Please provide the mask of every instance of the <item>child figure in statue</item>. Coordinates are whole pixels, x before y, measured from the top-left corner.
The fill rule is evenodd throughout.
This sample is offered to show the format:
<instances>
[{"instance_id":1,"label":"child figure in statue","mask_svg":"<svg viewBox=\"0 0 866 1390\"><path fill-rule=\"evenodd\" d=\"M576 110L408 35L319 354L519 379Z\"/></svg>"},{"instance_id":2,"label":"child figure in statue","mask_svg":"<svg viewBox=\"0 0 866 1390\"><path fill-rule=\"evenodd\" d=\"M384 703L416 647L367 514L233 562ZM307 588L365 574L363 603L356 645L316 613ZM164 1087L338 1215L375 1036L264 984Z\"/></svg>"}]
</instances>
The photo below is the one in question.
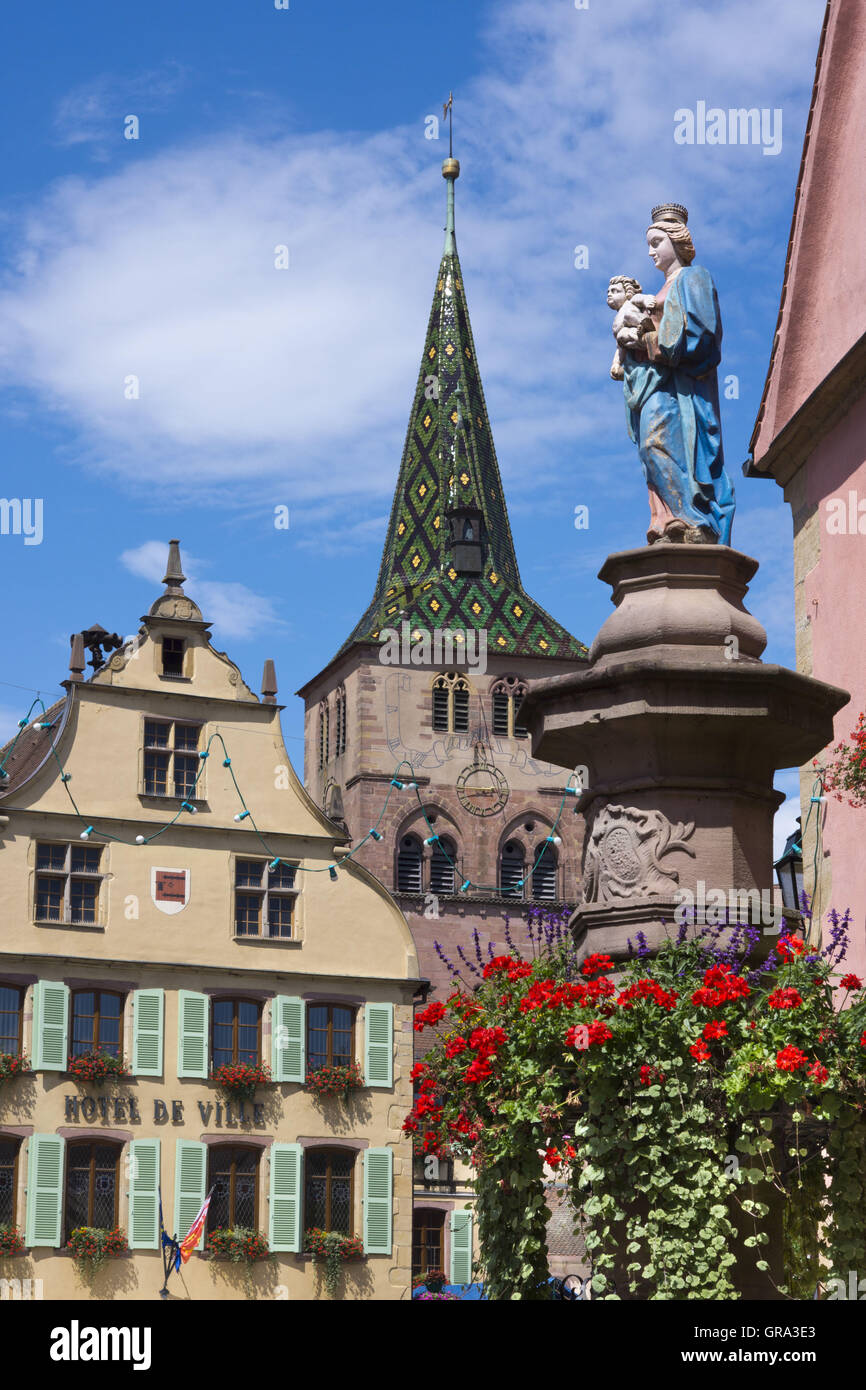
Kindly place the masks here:
<instances>
[{"instance_id":1,"label":"child figure in statue","mask_svg":"<svg viewBox=\"0 0 866 1390\"><path fill-rule=\"evenodd\" d=\"M631 348L639 347L643 333L654 330L655 324L651 316L656 306L655 296L641 294L641 285L635 278L621 275L610 278L607 296L608 306L616 312L612 329L617 345L610 371L611 378L620 381L624 380L623 353Z\"/></svg>"}]
</instances>

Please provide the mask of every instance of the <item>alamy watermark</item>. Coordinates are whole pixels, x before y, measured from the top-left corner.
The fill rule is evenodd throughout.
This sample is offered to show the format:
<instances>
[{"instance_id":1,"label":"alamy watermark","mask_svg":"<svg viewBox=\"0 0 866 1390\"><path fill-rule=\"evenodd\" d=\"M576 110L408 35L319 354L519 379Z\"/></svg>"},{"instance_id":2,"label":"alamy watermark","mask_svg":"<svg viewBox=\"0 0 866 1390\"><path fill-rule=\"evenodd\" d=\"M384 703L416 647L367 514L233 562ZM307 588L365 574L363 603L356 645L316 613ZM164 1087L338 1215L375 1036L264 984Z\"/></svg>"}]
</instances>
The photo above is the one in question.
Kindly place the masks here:
<instances>
[{"instance_id":1,"label":"alamy watermark","mask_svg":"<svg viewBox=\"0 0 866 1390\"><path fill-rule=\"evenodd\" d=\"M399 632L396 628L382 628L380 634L381 645L379 659L382 664L401 666L434 666L438 668L450 668L464 665L482 676L487 670L487 642L488 634L486 629L426 629L413 626L404 619Z\"/></svg>"},{"instance_id":2,"label":"alamy watermark","mask_svg":"<svg viewBox=\"0 0 866 1390\"><path fill-rule=\"evenodd\" d=\"M774 893L772 889L720 889L708 888L703 880L698 880L695 893L688 889L678 888L674 891L675 908L674 919L678 925L695 922L701 925L719 926L738 921L762 925L766 932L778 932L781 924L774 907Z\"/></svg>"},{"instance_id":3,"label":"alamy watermark","mask_svg":"<svg viewBox=\"0 0 866 1390\"><path fill-rule=\"evenodd\" d=\"M866 498L861 499L855 489L848 489L847 498L832 497L825 500L825 528L828 535L866 535Z\"/></svg>"},{"instance_id":4,"label":"alamy watermark","mask_svg":"<svg viewBox=\"0 0 866 1390\"><path fill-rule=\"evenodd\" d=\"M0 535L24 535L24 545L38 545L42 543L43 535L43 499L0 498Z\"/></svg>"},{"instance_id":5,"label":"alamy watermark","mask_svg":"<svg viewBox=\"0 0 866 1390\"><path fill-rule=\"evenodd\" d=\"M728 108L707 107L706 101L698 100L695 109L681 108L674 112L674 142L681 145L761 145L763 156L776 156L782 151L782 108Z\"/></svg>"}]
</instances>

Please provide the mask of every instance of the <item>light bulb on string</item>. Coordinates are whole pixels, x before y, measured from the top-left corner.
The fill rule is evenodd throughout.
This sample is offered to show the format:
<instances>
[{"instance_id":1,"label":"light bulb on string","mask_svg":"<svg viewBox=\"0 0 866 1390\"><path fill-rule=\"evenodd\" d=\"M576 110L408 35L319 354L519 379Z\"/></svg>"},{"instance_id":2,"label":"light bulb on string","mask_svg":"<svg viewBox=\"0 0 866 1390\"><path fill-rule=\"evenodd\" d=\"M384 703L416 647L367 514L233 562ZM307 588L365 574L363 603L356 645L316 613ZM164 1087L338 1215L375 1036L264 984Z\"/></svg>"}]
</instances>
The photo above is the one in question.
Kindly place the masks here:
<instances>
[{"instance_id":1,"label":"light bulb on string","mask_svg":"<svg viewBox=\"0 0 866 1390\"><path fill-rule=\"evenodd\" d=\"M234 814L234 818L235 822L241 822L250 815L250 810L244 810L243 812Z\"/></svg>"}]
</instances>

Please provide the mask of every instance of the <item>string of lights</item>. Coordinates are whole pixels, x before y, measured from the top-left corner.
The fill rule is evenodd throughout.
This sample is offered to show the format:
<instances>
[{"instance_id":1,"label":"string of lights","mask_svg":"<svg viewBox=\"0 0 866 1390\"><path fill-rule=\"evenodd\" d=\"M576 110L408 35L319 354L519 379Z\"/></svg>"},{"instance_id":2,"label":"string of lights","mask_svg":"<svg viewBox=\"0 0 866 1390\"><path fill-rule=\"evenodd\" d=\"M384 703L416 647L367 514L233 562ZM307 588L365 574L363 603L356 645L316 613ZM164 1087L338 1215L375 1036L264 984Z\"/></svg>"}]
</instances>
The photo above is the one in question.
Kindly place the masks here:
<instances>
[{"instance_id":1,"label":"string of lights","mask_svg":"<svg viewBox=\"0 0 866 1390\"><path fill-rule=\"evenodd\" d=\"M131 841L100 828L81 811L70 788L71 775L65 768L57 751L54 739L50 739L50 751L59 770L61 782L77 817L85 827L79 835L83 841L95 836L107 842L142 845L152 843L185 816L197 814L196 791L215 742L219 744L223 752L222 766L228 771L242 809L234 815L234 822L241 824L247 821L252 832L269 856L269 871L276 871L284 861L271 847L258 827L252 809L248 806L236 776L229 751L222 734L217 731L210 735L205 749L198 754L200 764L191 789L174 815L149 834L139 834ZM440 851L459 877L458 866L451 858L428 817L410 761L404 759L397 764L377 820L361 839L336 862L322 867L291 865L296 871L311 873L328 873L333 881L337 879L338 867L354 857L368 840L381 841L380 828L394 791L414 790L429 834L424 843L429 845L438 844ZM556 833L568 796L580 796L584 787L572 785L578 773L571 773L565 788L551 832L545 839L531 868L514 886L520 889L532 875L546 852L548 844L562 844ZM19 728L0 765L0 782L9 778L6 765L26 728L50 731L58 721L30 720L34 709L39 704L43 717L46 712L44 704L38 696L31 704L27 717L18 721ZM476 884L466 877L460 886L459 893L466 893L472 888L482 891L500 891L489 885ZM403 768L408 768L407 780L400 780Z\"/></svg>"}]
</instances>

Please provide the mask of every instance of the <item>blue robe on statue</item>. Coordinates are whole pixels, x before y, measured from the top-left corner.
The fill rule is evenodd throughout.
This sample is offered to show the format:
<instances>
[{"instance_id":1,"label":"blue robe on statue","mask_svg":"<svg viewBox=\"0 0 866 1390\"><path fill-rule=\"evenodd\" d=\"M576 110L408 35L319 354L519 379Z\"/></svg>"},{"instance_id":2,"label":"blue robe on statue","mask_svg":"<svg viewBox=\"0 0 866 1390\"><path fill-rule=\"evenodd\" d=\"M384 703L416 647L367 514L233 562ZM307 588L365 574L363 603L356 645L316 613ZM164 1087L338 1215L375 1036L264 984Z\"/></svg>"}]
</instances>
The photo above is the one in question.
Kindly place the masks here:
<instances>
[{"instance_id":1,"label":"blue robe on statue","mask_svg":"<svg viewBox=\"0 0 866 1390\"><path fill-rule=\"evenodd\" d=\"M684 266L668 287L658 331L658 351L655 361L629 351L624 354L624 390L629 434L638 449L648 487L655 491L673 514L691 526L711 528L721 544L729 545L735 504L733 486L725 470L721 434L717 368L721 359L722 328L717 292L709 272L701 266Z\"/></svg>"}]
</instances>

